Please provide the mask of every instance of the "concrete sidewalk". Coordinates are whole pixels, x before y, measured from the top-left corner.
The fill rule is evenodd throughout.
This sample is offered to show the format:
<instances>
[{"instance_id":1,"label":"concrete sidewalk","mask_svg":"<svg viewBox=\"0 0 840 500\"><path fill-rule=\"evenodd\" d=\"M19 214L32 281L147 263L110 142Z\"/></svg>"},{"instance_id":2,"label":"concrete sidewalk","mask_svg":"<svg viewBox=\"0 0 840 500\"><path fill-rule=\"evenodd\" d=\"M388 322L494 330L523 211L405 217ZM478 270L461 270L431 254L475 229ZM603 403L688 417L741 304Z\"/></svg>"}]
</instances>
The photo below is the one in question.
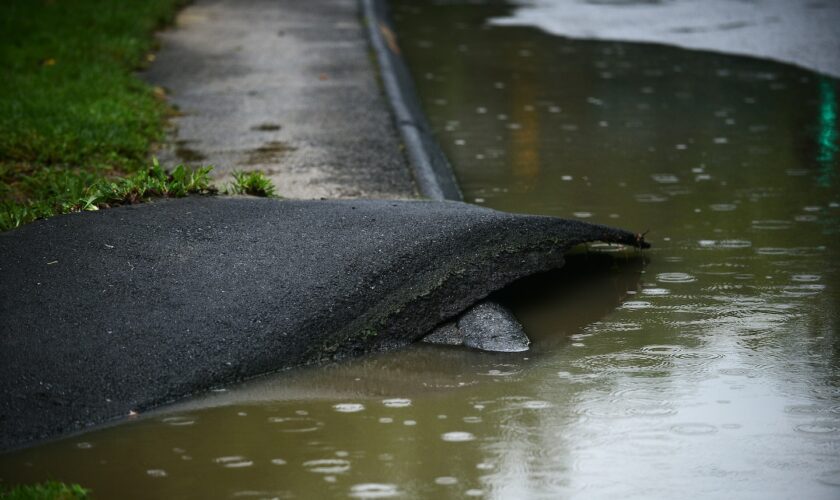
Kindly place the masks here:
<instances>
[{"instance_id":1,"label":"concrete sidewalk","mask_svg":"<svg viewBox=\"0 0 840 500\"><path fill-rule=\"evenodd\" d=\"M176 27L161 34L162 48L143 78L167 91L170 100L184 114L174 120L176 126L171 143L157 154L165 164L214 165L216 174L224 180L234 169L266 171L283 198L346 198L350 197L413 198L416 190L388 107L376 79L376 71L355 0L195 0L178 15Z\"/></svg>"}]
</instances>

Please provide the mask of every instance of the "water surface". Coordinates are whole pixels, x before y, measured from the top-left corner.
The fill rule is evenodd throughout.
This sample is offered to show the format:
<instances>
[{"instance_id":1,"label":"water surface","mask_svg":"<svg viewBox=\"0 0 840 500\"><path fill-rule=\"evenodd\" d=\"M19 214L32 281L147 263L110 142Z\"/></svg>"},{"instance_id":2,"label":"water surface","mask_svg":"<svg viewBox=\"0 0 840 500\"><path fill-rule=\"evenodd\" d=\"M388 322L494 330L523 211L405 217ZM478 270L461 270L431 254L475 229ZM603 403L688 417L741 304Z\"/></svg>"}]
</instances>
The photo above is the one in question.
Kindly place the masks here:
<instances>
[{"instance_id":1,"label":"water surface","mask_svg":"<svg viewBox=\"0 0 840 500\"><path fill-rule=\"evenodd\" d=\"M502 355L420 345L404 351L278 375L218 392L164 413L0 457L0 477L5 483L51 478L84 483L105 498L383 498L566 498L838 498L840 494L840 268L840 190L838 186L838 81L781 64L650 45L572 41L523 27L492 26L488 21L511 13L503 4L394 1L402 49L413 70L427 113L470 201L503 210L564 216L645 231L655 246L644 256L596 246L573 258L564 270L519 283L498 297L512 306L534 340L531 352Z\"/></svg>"}]
</instances>

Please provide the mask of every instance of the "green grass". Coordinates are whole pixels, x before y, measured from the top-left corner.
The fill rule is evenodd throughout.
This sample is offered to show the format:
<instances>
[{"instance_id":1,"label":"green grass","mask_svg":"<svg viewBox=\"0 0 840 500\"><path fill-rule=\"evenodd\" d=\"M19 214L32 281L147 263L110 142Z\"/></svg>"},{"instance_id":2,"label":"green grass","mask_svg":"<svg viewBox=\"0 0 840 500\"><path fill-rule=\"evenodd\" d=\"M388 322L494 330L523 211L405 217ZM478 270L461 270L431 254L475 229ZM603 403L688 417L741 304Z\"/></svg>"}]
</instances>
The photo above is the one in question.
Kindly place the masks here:
<instances>
[{"instance_id":1,"label":"green grass","mask_svg":"<svg viewBox=\"0 0 840 500\"><path fill-rule=\"evenodd\" d=\"M215 194L219 191L211 182L211 166L193 169L180 165L171 171L164 170L155 160L150 168L124 177L111 178L99 177L89 172L45 169L24 180L36 184L46 194L42 200L30 200L24 203L0 202L0 231L9 230L36 219L46 218L58 214L107 208L120 205L144 202L154 197L183 197L191 194L206 195ZM234 181L224 194L242 194L266 197L277 197L274 186L261 171L234 172Z\"/></svg>"},{"instance_id":2,"label":"green grass","mask_svg":"<svg viewBox=\"0 0 840 500\"><path fill-rule=\"evenodd\" d=\"M149 153L154 143L163 139L165 120L170 112L159 89L154 89L137 78L135 71L151 60L150 52L155 48L154 31L171 21L182 0L3 0L0 4L0 211L5 212L3 228L8 228L8 218L26 221L64 211L83 195L91 197L116 177L143 172L149 165Z\"/></svg>"},{"instance_id":3,"label":"green grass","mask_svg":"<svg viewBox=\"0 0 840 500\"><path fill-rule=\"evenodd\" d=\"M218 190L210 183L210 172L213 167L205 167L193 170L180 165L170 172L163 169L155 161L150 169L122 178L99 178L89 173L50 172L45 174L43 179L34 177L29 181L40 184L40 188L51 193L46 200L31 200L25 203L0 203L0 231L9 230L36 219L49 217L56 214L113 207L117 205L139 203L154 197L181 197L191 194L215 194Z\"/></svg>"},{"instance_id":4,"label":"green grass","mask_svg":"<svg viewBox=\"0 0 840 500\"><path fill-rule=\"evenodd\" d=\"M90 498L89 491L76 484L69 485L58 482L47 482L43 483L30 485L21 485L7 491L0 490L0 500L85 500Z\"/></svg>"},{"instance_id":5,"label":"green grass","mask_svg":"<svg viewBox=\"0 0 840 500\"><path fill-rule=\"evenodd\" d=\"M275 187L267 177L260 171L250 171L246 172L240 171L233 172L234 181L230 186L228 190L231 194L244 194L263 197L276 197Z\"/></svg>"},{"instance_id":6,"label":"green grass","mask_svg":"<svg viewBox=\"0 0 840 500\"><path fill-rule=\"evenodd\" d=\"M156 196L170 197L215 193L209 177L210 166L191 171L179 165L169 173L148 156L155 143L164 139L165 121L170 114L161 89L155 89L141 81L134 73L154 58L150 52L155 49L153 32L171 21L178 7L187 0L0 0L0 232L28 222L58 214L140 202ZM260 172L236 172L229 193L275 197L274 185Z\"/></svg>"}]
</instances>

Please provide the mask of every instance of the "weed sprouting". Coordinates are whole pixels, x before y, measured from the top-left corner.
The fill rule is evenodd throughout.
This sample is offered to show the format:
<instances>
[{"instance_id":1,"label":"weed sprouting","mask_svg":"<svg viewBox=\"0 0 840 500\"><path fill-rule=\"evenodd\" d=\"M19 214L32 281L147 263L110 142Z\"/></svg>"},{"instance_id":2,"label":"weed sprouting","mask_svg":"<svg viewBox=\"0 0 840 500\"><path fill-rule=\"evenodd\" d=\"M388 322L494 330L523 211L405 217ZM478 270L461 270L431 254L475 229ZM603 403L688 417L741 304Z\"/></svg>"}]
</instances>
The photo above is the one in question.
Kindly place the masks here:
<instances>
[{"instance_id":1,"label":"weed sprouting","mask_svg":"<svg viewBox=\"0 0 840 500\"><path fill-rule=\"evenodd\" d=\"M234 181L229 187L228 191L233 194L244 194L263 197L276 197L276 193L275 188L271 181L260 171L237 171L233 173Z\"/></svg>"}]
</instances>

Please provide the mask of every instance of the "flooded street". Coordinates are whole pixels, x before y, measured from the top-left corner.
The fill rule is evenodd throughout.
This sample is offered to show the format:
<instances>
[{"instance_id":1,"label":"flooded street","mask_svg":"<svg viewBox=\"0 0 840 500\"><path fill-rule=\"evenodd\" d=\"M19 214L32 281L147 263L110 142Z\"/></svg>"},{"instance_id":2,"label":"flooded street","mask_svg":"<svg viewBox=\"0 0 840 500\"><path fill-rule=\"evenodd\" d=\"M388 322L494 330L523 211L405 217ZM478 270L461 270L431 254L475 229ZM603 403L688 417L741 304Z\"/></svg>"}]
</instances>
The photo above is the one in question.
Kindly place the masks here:
<instances>
[{"instance_id":1,"label":"flooded street","mask_svg":"<svg viewBox=\"0 0 840 500\"><path fill-rule=\"evenodd\" d=\"M91 487L96 498L676 498L839 498L840 490L840 210L838 115L840 82L781 63L645 44L569 40L528 27L502 25L513 9L501 4L399 1L392 3L401 44L428 116L470 202L502 210L574 218L642 231L654 246L644 254L595 246L571 256L565 269L519 282L499 295L524 324L533 344L529 353L499 354L423 345L340 364L272 376L207 395L162 414L0 456L0 477L5 482L61 480Z\"/></svg>"}]
</instances>

